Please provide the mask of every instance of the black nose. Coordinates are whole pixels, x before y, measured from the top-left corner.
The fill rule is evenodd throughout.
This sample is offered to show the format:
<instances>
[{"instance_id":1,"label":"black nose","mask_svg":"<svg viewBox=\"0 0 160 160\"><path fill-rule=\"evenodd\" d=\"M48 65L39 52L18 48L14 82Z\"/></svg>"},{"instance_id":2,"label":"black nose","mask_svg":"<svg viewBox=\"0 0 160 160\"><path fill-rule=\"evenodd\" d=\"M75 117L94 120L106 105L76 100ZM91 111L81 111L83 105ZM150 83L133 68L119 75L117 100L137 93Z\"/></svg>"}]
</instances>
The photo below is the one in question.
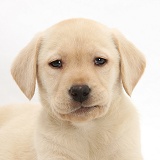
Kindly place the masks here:
<instances>
[{"instance_id":1,"label":"black nose","mask_svg":"<svg viewBox=\"0 0 160 160\"><path fill-rule=\"evenodd\" d=\"M82 102L81 103L86 100L88 99L89 94L91 90L87 85L74 85L76 86L72 86L69 91L69 93L74 100L78 102Z\"/></svg>"}]
</instances>

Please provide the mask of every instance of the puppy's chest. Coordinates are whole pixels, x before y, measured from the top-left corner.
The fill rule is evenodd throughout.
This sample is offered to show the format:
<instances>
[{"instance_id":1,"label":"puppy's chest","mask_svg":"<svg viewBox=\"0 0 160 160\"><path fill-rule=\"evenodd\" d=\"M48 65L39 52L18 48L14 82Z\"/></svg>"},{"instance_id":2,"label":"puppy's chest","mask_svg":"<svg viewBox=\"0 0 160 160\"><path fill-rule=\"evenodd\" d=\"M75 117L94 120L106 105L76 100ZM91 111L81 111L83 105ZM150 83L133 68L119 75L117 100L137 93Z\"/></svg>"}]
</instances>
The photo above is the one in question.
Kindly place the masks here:
<instances>
[{"instance_id":1,"label":"puppy's chest","mask_svg":"<svg viewBox=\"0 0 160 160\"><path fill-rule=\"evenodd\" d=\"M91 132L92 131L80 131L80 130L75 133L68 135L66 135L65 139L63 142L64 147L73 159L77 160L106 160L106 159L108 156L110 151L108 150L109 148L108 146L109 142L108 135L99 130ZM75 158L76 156L76 159ZM79 156L79 159L78 158Z\"/></svg>"},{"instance_id":2,"label":"puppy's chest","mask_svg":"<svg viewBox=\"0 0 160 160\"><path fill-rule=\"evenodd\" d=\"M95 137L97 138L90 140L92 141L88 141L88 150L87 154L89 158L89 160L99 160L97 159L102 160L106 160L106 159L108 156L109 151L108 148L108 143L106 139L104 138L106 137L101 137L99 140L99 137Z\"/></svg>"}]
</instances>

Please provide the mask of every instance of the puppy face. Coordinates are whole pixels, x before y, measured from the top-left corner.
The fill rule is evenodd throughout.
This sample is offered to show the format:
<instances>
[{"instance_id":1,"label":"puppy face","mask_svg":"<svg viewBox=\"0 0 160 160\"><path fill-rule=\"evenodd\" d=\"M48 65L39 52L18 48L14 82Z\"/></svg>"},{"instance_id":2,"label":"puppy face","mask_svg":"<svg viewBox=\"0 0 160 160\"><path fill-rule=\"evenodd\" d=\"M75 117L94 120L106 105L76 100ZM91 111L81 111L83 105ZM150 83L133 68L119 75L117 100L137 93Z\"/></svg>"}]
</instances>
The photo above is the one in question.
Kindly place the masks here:
<instances>
[{"instance_id":1,"label":"puppy face","mask_svg":"<svg viewBox=\"0 0 160 160\"><path fill-rule=\"evenodd\" d=\"M112 99L112 94L115 88L117 88L117 83L119 83L119 55L116 49L114 44L111 39L111 35L109 32L101 30L97 32L97 26L88 25L81 23L76 24L76 22L71 25L65 24L60 24L53 29L44 36L43 46L40 51L38 58L38 78L40 93L42 100L46 102L46 97L49 105L54 113L60 118L71 121L84 121L93 119L104 115L108 109L109 106Z\"/></svg>"},{"instance_id":2,"label":"puppy face","mask_svg":"<svg viewBox=\"0 0 160 160\"><path fill-rule=\"evenodd\" d=\"M38 81L39 89L41 99L43 106L48 107L54 115L61 119L74 122L80 122L87 121L104 116L111 105L112 102L116 100L116 98L122 94L122 83L127 93L130 95L134 87L138 81L143 71L145 64L144 58L138 50L120 34L100 24L90 20L78 19L64 21L50 28L36 37L22 52L13 65L12 70L12 75L22 90L28 98L32 97L34 93L35 81L37 77ZM27 59L27 62L22 62L22 59ZM20 66L21 72L19 69Z\"/></svg>"}]
</instances>

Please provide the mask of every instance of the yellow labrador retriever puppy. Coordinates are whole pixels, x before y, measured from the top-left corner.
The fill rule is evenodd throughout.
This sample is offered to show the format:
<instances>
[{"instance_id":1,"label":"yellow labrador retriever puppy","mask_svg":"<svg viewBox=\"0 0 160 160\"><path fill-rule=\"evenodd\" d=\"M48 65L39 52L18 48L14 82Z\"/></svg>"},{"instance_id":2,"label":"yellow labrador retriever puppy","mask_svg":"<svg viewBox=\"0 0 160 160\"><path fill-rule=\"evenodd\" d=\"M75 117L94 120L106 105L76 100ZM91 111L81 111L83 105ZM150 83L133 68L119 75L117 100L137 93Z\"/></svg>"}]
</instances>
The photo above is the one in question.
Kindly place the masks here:
<instances>
[{"instance_id":1,"label":"yellow labrador retriever puppy","mask_svg":"<svg viewBox=\"0 0 160 160\"><path fill-rule=\"evenodd\" d=\"M24 94L30 99L34 94L37 79L42 107L28 104L7 106L0 109L0 160L142 160L140 145L139 126L138 114L129 97L140 78L145 68L145 59L139 50L120 33L101 24L91 20L83 19L71 19L59 23L39 34L23 49L14 62L11 70L13 77Z\"/></svg>"}]
</instances>

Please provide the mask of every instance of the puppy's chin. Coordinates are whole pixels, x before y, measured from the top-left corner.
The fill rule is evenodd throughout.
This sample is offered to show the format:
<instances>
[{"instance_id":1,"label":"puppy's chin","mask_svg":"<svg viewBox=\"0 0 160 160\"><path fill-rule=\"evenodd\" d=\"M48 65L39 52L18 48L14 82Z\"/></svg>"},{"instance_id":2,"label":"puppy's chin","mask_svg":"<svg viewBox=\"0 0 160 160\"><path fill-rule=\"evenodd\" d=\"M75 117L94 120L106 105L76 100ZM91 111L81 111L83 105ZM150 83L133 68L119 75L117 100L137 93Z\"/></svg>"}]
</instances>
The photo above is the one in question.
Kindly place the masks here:
<instances>
[{"instance_id":1,"label":"puppy's chin","mask_svg":"<svg viewBox=\"0 0 160 160\"><path fill-rule=\"evenodd\" d=\"M96 105L98 106L88 107L82 107L78 108L78 109L66 114L56 113L56 114L58 117L59 118L63 120L74 122L80 122L78 123L83 122L90 121L97 118L101 117L105 115L108 109L108 107L100 106Z\"/></svg>"}]
</instances>

